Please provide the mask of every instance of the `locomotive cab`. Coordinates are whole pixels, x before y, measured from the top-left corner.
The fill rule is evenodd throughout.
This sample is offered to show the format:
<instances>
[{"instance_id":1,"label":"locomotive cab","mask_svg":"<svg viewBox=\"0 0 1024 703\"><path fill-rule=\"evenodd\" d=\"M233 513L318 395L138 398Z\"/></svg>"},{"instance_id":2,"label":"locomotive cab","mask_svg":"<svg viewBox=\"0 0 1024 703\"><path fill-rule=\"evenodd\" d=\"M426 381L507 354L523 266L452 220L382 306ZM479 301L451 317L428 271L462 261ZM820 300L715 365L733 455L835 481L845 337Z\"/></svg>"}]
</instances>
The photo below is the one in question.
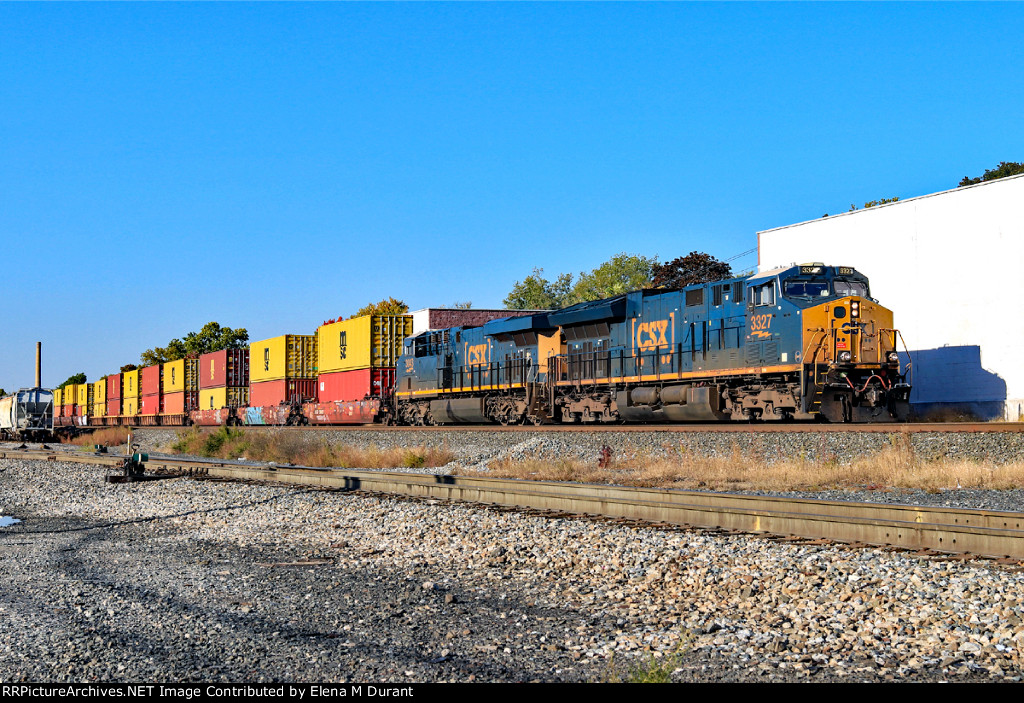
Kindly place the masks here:
<instances>
[{"instance_id":1,"label":"locomotive cab","mask_svg":"<svg viewBox=\"0 0 1024 703\"><path fill-rule=\"evenodd\" d=\"M782 297L801 310L801 350L803 406L804 412L817 413L832 422L904 420L908 412L910 387L902 373L897 347L899 332L893 325L893 313L871 297L868 279L851 267L832 267L816 263L797 266L779 278Z\"/></svg>"}]
</instances>

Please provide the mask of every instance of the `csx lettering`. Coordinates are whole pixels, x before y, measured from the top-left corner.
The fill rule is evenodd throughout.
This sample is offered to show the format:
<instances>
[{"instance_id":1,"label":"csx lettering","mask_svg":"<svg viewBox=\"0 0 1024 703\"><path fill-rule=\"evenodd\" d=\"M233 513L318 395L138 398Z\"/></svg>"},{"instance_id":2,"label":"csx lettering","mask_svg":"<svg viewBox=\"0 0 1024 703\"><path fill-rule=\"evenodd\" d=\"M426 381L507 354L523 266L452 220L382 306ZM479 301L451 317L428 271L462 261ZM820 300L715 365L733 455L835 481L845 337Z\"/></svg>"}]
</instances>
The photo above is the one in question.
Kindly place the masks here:
<instances>
[{"instance_id":1,"label":"csx lettering","mask_svg":"<svg viewBox=\"0 0 1024 703\"><path fill-rule=\"evenodd\" d=\"M487 364L487 344L481 344L479 345L469 346L467 350L467 364Z\"/></svg>"},{"instance_id":2,"label":"csx lettering","mask_svg":"<svg viewBox=\"0 0 1024 703\"><path fill-rule=\"evenodd\" d=\"M657 320L649 322L641 323L637 329L636 338L637 346L642 349L649 349L669 344L667 337L668 320Z\"/></svg>"}]
</instances>

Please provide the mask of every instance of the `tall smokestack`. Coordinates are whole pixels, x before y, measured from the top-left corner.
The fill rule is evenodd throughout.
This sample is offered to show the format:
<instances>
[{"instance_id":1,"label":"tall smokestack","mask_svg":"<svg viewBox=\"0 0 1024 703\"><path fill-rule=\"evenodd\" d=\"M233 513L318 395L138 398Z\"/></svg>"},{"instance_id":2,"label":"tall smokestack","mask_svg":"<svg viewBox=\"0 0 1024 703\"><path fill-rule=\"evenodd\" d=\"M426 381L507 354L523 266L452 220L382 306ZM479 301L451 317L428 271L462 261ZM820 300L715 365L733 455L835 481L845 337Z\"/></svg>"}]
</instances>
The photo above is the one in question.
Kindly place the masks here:
<instances>
[{"instance_id":1,"label":"tall smokestack","mask_svg":"<svg viewBox=\"0 0 1024 703\"><path fill-rule=\"evenodd\" d=\"M37 342L36 349L35 378L35 387L37 388L41 387L41 342Z\"/></svg>"}]
</instances>

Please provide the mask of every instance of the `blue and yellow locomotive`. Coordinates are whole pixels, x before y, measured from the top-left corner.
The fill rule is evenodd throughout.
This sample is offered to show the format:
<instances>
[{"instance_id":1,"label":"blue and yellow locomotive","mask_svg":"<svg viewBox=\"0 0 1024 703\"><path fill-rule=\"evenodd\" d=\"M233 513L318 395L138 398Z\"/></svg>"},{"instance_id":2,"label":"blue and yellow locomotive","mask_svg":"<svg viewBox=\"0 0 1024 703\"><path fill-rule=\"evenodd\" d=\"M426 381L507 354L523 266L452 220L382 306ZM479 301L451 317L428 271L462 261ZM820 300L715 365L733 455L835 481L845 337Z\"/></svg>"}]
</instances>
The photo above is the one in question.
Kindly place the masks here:
<instances>
[{"instance_id":1,"label":"blue and yellow locomotive","mask_svg":"<svg viewBox=\"0 0 1024 703\"><path fill-rule=\"evenodd\" d=\"M534 423L667 422L761 419L823 419L835 422L900 421L907 415L910 387L902 373L892 313L871 298L868 279L854 269L814 263L777 269L750 276L672 290L648 289L534 316L496 320L480 326L431 331L406 340L397 371L394 405L395 420L408 424L438 424L464 422Z\"/></svg>"}]
</instances>

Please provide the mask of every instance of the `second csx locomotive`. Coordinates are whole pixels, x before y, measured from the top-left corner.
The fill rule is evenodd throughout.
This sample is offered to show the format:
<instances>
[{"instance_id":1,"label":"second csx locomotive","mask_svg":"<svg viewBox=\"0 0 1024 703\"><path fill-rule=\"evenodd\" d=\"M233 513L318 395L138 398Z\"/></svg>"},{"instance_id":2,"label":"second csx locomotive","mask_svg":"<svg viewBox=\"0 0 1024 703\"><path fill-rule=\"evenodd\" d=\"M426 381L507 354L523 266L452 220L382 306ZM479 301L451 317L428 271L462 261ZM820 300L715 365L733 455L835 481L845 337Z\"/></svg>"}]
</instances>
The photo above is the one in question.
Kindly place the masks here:
<instances>
[{"instance_id":1,"label":"second csx locomotive","mask_svg":"<svg viewBox=\"0 0 1024 703\"><path fill-rule=\"evenodd\" d=\"M896 347L899 340L892 313L871 297L868 279L853 268L812 263L676 290L642 290L534 316L496 320L477 327L462 327L426 332L405 340L404 352L398 363L393 399L393 420L405 424L481 423L545 423L658 422L816 418L835 422L902 421L908 410L910 387Z\"/></svg>"}]
</instances>

